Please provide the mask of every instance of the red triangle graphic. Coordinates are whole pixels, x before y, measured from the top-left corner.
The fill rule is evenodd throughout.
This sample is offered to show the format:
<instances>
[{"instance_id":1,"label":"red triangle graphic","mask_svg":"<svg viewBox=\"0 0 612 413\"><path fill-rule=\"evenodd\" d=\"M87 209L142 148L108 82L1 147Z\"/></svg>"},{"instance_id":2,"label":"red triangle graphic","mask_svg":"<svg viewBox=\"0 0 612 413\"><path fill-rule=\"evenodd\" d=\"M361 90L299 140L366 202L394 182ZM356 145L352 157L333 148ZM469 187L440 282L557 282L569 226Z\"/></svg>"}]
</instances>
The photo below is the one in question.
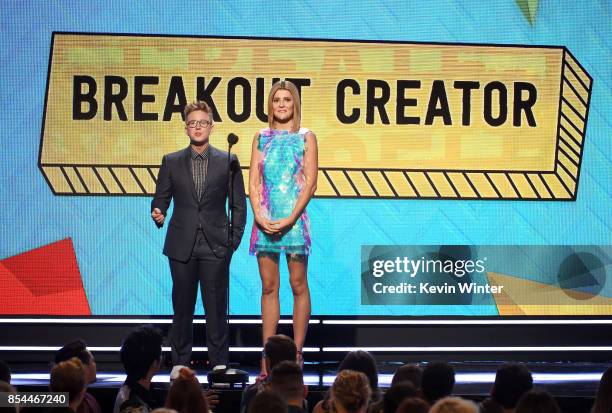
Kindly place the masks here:
<instances>
[{"instance_id":1,"label":"red triangle graphic","mask_svg":"<svg viewBox=\"0 0 612 413\"><path fill-rule=\"evenodd\" d=\"M84 289L75 253L71 239L68 238L0 261L0 276L3 281L0 285L0 301L5 303L0 312L6 314L77 315L91 315L90 309Z\"/></svg>"}]
</instances>

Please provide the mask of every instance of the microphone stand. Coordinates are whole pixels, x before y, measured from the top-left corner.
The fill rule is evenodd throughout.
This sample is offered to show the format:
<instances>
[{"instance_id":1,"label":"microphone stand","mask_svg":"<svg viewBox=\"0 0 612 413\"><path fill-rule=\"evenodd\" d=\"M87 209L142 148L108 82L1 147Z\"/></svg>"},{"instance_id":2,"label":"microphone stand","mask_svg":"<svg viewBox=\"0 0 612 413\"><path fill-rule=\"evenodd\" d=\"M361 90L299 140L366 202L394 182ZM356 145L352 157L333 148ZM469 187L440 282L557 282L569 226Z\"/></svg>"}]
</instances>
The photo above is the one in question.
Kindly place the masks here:
<instances>
[{"instance_id":1,"label":"microphone stand","mask_svg":"<svg viewBox=\"0 0 612 413\"><path fill-rule=\"evenodd\" d=\"M226 318L228 339L229 341L230 331L229 319L230 313L230 268L231 254L233 254L233 172L231 162L231 151L232 147L237 141L237 136L230 132L227 139L228 143L227 160L228 182L228 208L226 228L227 230L227 237L226 246L227 244L226 261L228 279L226 303L227 307Z\"/></svg>"},{"instance_id":2,"label":"microphone stand","mask_svg":"<svg viewBox=\"0 0 612 413\"><path fill-rule=\"evenodd\" d=\"M228 279L228 283L226 291L226 324L228 339L229 342L230 330L229 318L230 308L230 264L233 247L233 182L234 174L231 161L231 148L238 141L238 137L234 134L230 133L227 138L228 142L227 161L228 181L227 185L228 193L228 205L226 229L227 229L227 238L226 243L227 247L226 258L226 264ZM228 359L228 364L224 369L214 370L208 374L208 379L209 387L215 387L232 388L237 384L242 384L243 388L248 381L248 372L237 369L230 368Z\"/></svg>"},{"instance_id":3,"label":"microphone stand","mask_svg":"<svg viewBox=\"0 0 612 413\"><path fill-rule=\"evenodd\" d=\"M233 173L231 165L231 149L233 145L232 143L228 141L228 154L227 158L228 178L228 201L227 238L227 242L228 254L233 245ZM228 261L228 270L229 268L229 259ZM229 308L229 300L228 302L228 310Z\"/></svg>"},{"instance_id":4,"label":"microphone stand","mask_svg":"<svg viewBox=\"0 0 612 413\"><path fill-rule=\"evenodd\" d=\"M238 138L234 133L230 133L227 138L228 144L227 159L228 181L228 213L227 228L227 243L228 253L232 247L233 249L233 172L231 162L231 150L232 146L238 142ZM229 261L228 263L228 271L229 269ZM229 305L229 299L228 301L228 307Z\"/></svg>"}]
</instances>

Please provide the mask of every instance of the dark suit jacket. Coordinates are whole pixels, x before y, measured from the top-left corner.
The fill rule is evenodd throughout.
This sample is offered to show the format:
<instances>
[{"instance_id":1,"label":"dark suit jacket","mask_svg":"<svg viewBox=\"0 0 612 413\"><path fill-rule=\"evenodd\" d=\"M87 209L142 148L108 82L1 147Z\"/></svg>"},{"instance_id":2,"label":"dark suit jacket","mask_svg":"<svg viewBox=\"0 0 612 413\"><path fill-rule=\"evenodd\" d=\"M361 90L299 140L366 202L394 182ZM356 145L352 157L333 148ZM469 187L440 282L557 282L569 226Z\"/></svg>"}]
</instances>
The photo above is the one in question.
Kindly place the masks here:
<instances>
[{"instance_id":1,"label":"dark suit jacket","mask_svg":"<svg viewBox=\"0 0 612 413\"><path fill-rule=\"evenodd\" d=\"M228 176L227 153L210 146L207 174L201 199L197 198L191 167L190 147L164 156L157 179L155 195L150 209L159 208L165 216L171 199L174 199L174 210L169 222L163 253L170 258L185 262L190 258L199 225L201 225L206 239L214 254L221 258L227 255L227 224L226 203L228 199ZM237 157L232 153L231 158L232 166L233 228L233 250L237 249L242 237L246 221L246 200L242 172Z\"/></svg>"}]
</instances>

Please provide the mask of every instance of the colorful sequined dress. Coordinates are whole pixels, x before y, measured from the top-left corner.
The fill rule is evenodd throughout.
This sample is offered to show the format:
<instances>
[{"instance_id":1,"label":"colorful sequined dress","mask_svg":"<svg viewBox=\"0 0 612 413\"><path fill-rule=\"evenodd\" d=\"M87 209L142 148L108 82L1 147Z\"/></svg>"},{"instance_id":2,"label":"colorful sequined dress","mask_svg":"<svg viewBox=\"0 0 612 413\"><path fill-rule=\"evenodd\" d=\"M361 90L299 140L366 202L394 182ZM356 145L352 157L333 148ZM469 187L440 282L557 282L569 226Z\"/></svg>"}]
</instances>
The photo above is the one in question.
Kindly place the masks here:
<instances>
[{"instance_id":1,"label":"colorful sequined dress","mask_svg":"<svg viewBox=\"0 0 612 413\"><path fill-rule=\"evenodd\" d=\"M272 221L290 216L305 183L304 168L304 158L307 128L301 128L298 132L294 132L265 128L260 131L259 136L258 149L261 153L261 158L259 166L260 180L260 215ZM282 235L269 235L260 230L255 221L253 225L250 244L250 253L268 252L309 255L311 244L309 219L305 209L300 217L289 231Z\"/></svg>"}]
</instances>

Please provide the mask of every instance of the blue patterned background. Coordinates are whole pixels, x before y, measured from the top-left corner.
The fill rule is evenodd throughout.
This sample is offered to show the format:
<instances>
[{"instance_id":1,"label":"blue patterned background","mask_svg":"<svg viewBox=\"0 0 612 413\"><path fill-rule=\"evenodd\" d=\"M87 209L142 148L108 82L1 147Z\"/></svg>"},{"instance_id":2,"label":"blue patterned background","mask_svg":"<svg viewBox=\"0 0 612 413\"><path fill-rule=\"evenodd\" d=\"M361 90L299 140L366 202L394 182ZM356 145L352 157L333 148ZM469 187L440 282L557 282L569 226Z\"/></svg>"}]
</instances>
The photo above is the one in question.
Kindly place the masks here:
<instances>
[{"instance_id":1,"label":"blue patterned background","mask_svg":"<svg viewBox=\"0 0 612 413\"><path fill-rule=\"evenodd\" d=\"M360 248L362 244L468 244L472 245L527 244L552 245L583 244L611 244L612 202L612 64L611 6L609 1L584 2L541 0L532 26L514 0L490 0L326 2L315 1L251 2L221 1L183 1L170 4L166 1L1 1L0 94L1 150L6 156L0 167L0 259L5 258L71 236L92 312L97 315L171 314L171 283L167 259L161 253L165 232L156 230L149 216L149 198L89 197L53 196L37 167L51 31L201 35L266 36L275 37L565 45L595 79L577 202L374 200L313 200L309 206L313 229L313 254L308 268L314 315L369 314L402 315L451 314L476 315L495 314L494 307L454 307L360 306ZM231 265L231 314L259 314L260 283L255 259L247 254L247 235ZM285 267L281 271L282 314L290 314L293 305ZM249 214L247 232L253 221Z\"/></svg>"}]
</instances>

